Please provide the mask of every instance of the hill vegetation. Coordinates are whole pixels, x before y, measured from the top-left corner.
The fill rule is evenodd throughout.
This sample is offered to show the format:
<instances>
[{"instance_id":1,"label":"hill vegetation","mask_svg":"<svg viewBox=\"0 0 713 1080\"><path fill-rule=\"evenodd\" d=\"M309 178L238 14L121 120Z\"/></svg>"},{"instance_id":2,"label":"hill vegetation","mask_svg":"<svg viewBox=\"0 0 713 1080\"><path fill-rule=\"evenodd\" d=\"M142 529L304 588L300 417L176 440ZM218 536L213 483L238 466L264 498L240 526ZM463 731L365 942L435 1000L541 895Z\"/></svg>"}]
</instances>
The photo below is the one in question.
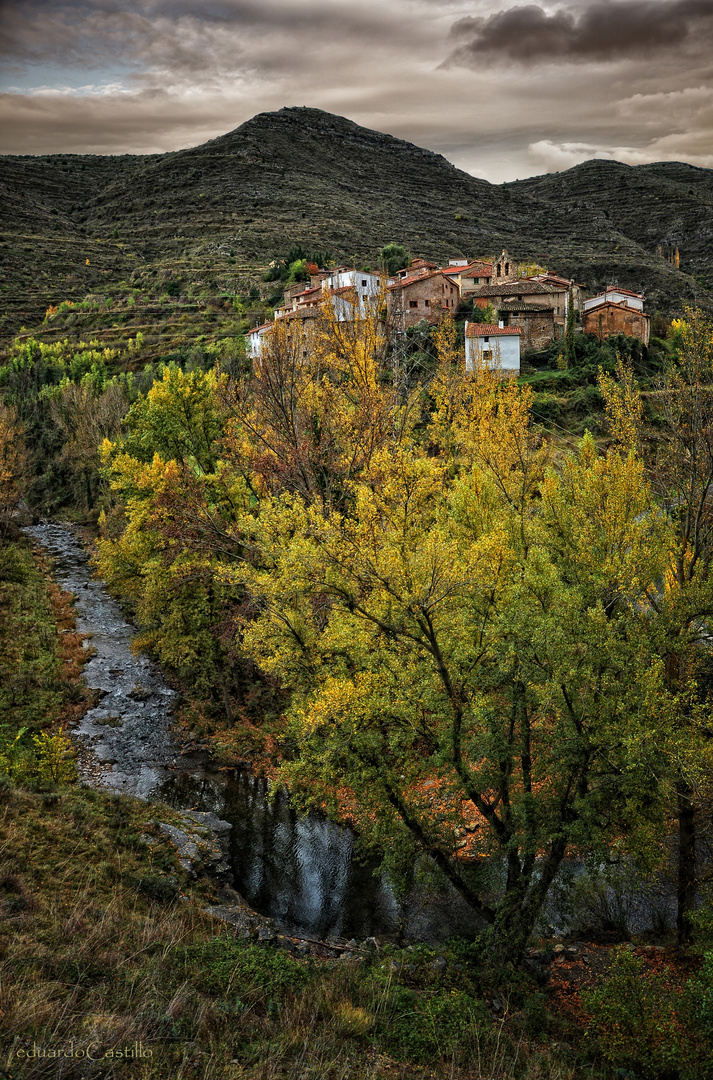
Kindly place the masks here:
<instances>
[{"instance_id":1,"label":"hill vegetation","mask_svg":"<svg viewBox=\"0 0 713 1080\"><path fill-rule=\"evenodd\" d=\"M24 326L53 340L60 331L95 337L111 347L122 334L147 336L147 359L198 339L213 341L235 314L235 298L250 322L261 321L260 301L270 297L262 279L269 264L297 242L312 251L329 249L336 260L374 266L381 247L394 242L436 259L497 254L505 245L516 258L545 264L596 289L617 280L622 286L647 291L649 311L677 312L683 299L713 304L712 256L713 182L710 171L681 164L632 167L596 160L562 173L499 186L471 177L434 153L319 110L290 108L257 116L226 135L195 148L163 155L103 157L68 155L0 158L2 335L6 344ZM48 307L87 300L91 313L76 308L69 319L40 327ZM675 249L681 255L678 269L668 259Z\"/></svg>"}]
</instances>

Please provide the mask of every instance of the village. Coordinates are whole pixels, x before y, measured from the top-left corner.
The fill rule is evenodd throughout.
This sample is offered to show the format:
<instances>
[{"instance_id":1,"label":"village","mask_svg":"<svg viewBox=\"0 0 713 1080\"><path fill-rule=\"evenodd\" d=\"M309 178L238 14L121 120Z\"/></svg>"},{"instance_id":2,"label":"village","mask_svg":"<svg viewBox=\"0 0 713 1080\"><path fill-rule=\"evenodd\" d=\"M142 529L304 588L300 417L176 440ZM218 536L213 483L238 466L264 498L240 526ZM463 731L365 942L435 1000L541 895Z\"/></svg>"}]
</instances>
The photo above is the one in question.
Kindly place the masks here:
<instances>
[{"instance_id":1,"label":"village","mask_svg":"<svg viewBox=\"0 0 713 1080\"><path fill-rule=\"evenodd\" d=\"M644 312L645 295L612 284L602 292L586 298L584 285L542 268L520 264L504 250L496 260L452 259L443 267L418 256L409 265L390 276L346 266L328 270L316 269L309 281L290 284L284 291L282 304L275 309L274 320L309 320L318 316L325 301L331 301L337 321L349 321L384 308L383 324L386 334L395 339L423 321L433 324L450 315L454 318L461 302L472 302L474 317L465 323L465 370L472 370L476 362L496 363L506 375L519 375L522 359L564 336L570 303L574 310L578 331L604 339L617 333L640 339L647 346L650 332L650 316ZM249 355L258 357L274 322L266 322L250 331L247 337ZM478 311L491 321L477 321Z\"/></svg>"}]
</instances>

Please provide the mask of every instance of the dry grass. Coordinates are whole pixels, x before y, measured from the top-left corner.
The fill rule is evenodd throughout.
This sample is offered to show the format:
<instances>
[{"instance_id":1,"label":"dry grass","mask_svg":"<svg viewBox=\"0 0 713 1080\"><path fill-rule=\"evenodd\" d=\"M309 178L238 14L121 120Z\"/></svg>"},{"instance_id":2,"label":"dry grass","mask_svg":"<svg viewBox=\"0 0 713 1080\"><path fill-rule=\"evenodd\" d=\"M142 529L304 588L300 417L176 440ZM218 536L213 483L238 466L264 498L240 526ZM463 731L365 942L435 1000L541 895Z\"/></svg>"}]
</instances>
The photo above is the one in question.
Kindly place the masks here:
<instances>
[{"instance_id":1,"label":"dry grass","mask_svg":"<svg viewBox=\"0 0 713 1080\"><path fill-rule=\"evenodd\" d=\"M0 822L0 1065L20 1078L177 1077L253 1080L439 1077L455 1080L509 1080L513 1078L568 1080L573 1067L509 1035L473 999L427 975L427 962L408 989L387 964L297 959L272 947L243 942L202 912L210 887L198 883L168 900L160 888L180 876L172 851L161 843L144 844L141 833L159 834L152 822L158 809L132 799L76 788L49 795L4 786ZM144 1056L127 1059L108 1056L138 1044ZM462 1029L452 1025L452 1010L464 1019ZM50 1057L52 1052L74 1053L74 1057ZM36 1045L45 1056L29 1057Z\"/></svg>"}]
</instances>

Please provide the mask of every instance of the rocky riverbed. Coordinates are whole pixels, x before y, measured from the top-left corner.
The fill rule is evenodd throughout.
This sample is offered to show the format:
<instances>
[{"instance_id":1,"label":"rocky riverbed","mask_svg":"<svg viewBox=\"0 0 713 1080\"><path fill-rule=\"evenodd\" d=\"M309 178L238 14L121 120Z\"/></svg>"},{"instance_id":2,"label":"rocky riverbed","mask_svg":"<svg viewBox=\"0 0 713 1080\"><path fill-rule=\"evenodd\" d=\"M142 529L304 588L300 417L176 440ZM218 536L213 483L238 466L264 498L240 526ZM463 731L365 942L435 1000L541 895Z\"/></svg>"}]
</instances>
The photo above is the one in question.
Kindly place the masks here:
<instances>
[{"instance_id":1,"label":"rocky riverbed","mask_svg":"<svg viewBox=\"0 0 713 1080\"><path fill-rule=\"evenodd\" d=\"M147 799L154 795L178 761L180 747L169 729L177 695L166 683L159 668L145 656L131 651L136 633L102 583L93 576L86 551L69 526L49 523L26 527L25 533L42 546L54 558L55 578L62 588L75 596L77 632L85 636L84 645L93 653L84 668L84 680L100 699L97 705L89 710L73 734L92 752L79 762L84 780L92 784Z\"/></svg>"}]
</instances>

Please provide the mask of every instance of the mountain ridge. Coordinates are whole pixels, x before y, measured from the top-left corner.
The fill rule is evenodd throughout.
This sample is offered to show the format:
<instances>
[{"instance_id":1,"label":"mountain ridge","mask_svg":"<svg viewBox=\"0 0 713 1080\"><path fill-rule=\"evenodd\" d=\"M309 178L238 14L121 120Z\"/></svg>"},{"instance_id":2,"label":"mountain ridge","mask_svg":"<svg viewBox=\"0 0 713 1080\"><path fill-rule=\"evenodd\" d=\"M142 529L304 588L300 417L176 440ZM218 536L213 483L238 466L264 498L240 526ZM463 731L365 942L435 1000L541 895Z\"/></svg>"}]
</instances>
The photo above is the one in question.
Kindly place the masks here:
<instances>
[{"instance_id":1,"label":"mountain ridge","mask_svg":"<svg viewBox=\"0 0 713 1080\"><path fill-rule=\"evenodd\" d=\"M713 172L676 162L637 166L595 159L562 172L496 185L462 171L438 153L321 110L301 106L258 114L231 131L195 147L155 155L65 155L0 157L2 323L0 332L6 340L21 327L39 324L48 305L107 292L125 282L142 288L172 278L213 298L260 286L263 268L296 242L343 260L374 265L380 247L395 241L436 260L497 254L505 246L517 260L541 262L596 289L616 280L623 286L646 291L649 310L677 311L683 298L713 308ZM681 254L679 269L669 261L675 249Z\"/></svg>"}]
</instances>

